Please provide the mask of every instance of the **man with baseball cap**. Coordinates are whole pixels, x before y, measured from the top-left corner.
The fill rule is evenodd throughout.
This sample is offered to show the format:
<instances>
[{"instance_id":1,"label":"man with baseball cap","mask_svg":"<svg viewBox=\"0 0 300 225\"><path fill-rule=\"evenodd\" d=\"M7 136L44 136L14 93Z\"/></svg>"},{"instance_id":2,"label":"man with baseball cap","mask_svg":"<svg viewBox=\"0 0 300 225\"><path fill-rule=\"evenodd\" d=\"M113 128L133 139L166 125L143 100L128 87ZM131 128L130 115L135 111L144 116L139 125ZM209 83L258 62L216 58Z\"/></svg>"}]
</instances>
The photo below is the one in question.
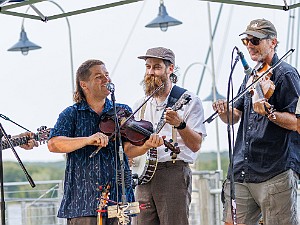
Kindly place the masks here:
<instances>
[{"instance_id":1,"label":"man with baseball cap","mask_svg":"<svg viewBox=\"0 0 300 225\"><path fill-rule=\"evenodd\" d=\"M227 225L236 223L240 225L252 225L257 224L261 217L264 225L281 225L285 224L294 225L299 225L297 213L297 187L300 170L300 136L297 132L297 121L295 113L300 91L300 77L297 70L287 63L283 61L272 71L271 80L275 86L274 92L269 99L252 97L251 93L247 93L237 100L228 110L226 101L222 100L213 103L213 109L217 111L222 121L229 124L234 124L240 122L233 153L233 167L228 169L227 180L223 184L224 202L223 221ZM252 60L257 63L265 63L271 66L278 62L279 58L276 53L277 43L277 32L273 24L265 19L257 19L250 22L243 34L242 41L246 47ZM249 76L246 76L239 90L239 94L244 90L248 83ZM231 208L233 200L236 204L236 212ZM269 81L262 79L258 85ZM229 121L227 120L227 110L230 113ZM235 196L230 194L235 190ZM229 182L232 177L234 182Z\"/></svg>"},{"instance_id":2,"label":"man with baseball cap","mask_svg":"<svg viewBox=\"0 0 300 225\"><path fill-rule=\"evenodd\" d=\"M270 37L270 36L277 37L277 33L276 29L273 24L269 21L265 19L257 19L252 21L251 21L249 25L247 27L246 31L241 34L240 35L240 36L244 34L249 35L262 39Z\"/></svg>"},{"instance_id":3,"label":"man with baseball cap","mask_svg":"<svg viewBox=\"0 0 300 225\"><path fill-rule=\"evenodd\" d=\"M169 225L173 224L188 225L189 207L191 200L192 182L191 171L189 164L195 162L196 156L196 152L200 149L203 139L206 135L205 127L203 123L204 119L204 113L201 101L196 95L182 88L175 85L178 77L174 74L175 56L172 50L162 47L155 47L147 50L146 54L138 57L145 60L146 70L142 84L146 95L135 103L133 109L137 109L141 105L147 97L155 93L139 111L136 115L136 119L143 119L151 122L156 133L162 137L165 137L166 142L174 146L159 146L157 144L158 140L153 139L151 145L148 139L148 146L136 146L125 152L133 161L132 172L135 173L135 165L146 166L147 170L147 176L139 175L139 184L136 188L136 199L142 204L148 205L147 209L141 211L137 216L135 224L142 225ZM151 166L147 166L146 161L142 156L151 155ZM148 172L153 172L150 178ZM157 147L157 151L150 148ZM168 142L171 138L174 142ZM170 147L166 151L166 147Z\"/></svg>"}]
</instances>

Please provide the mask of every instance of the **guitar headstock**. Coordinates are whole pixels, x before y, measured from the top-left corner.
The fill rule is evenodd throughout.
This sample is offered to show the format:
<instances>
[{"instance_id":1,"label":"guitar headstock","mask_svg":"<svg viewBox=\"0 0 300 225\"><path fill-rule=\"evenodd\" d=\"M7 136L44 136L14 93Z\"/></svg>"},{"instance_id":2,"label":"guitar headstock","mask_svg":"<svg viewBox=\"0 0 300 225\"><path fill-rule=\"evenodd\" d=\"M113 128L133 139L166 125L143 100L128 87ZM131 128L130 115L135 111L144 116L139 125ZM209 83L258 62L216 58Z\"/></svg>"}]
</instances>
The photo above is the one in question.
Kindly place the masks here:
<instances>
[{"instance_id":1,"label":"guitar headstock","mask_svg":"<svg viewBox=\"0 0 300 225\"><path fill-rule=\"evenodd\" d=\"M48 139L50 132L51 128L47 128L47 126L42 126L36 130L39 131L35 134L34 138L35 140L40 142L40 144L43 143L45 143Z\"/></svg>"},{"instance_id":2,"label":"guitar headstock","mask_svg":"<svg viewBox=\"0 0 300 225\"><path fill-rule=\"evenodd\" d=\"M189 94L185 93L184 93L176 103L172 106L172 110L176 111L182 108L184 104L185 105L188 104L191 100L191 96Z\"/></svg>"},{"instance_id":3,"label":"guitar headstock","mask_svg":"<svg viewBox=\"0 0 300 225\"><path fill-rule=\"evenodd\" d=\"M178 143L173 144L175 145L172 144L173 140L168 141L164 140L164 145L167 147L166 150L169 150L167 149L172 150L170 151L176 154L179 154L180 152L180 148L178 147Z\"/></svg>"}]
</instances>

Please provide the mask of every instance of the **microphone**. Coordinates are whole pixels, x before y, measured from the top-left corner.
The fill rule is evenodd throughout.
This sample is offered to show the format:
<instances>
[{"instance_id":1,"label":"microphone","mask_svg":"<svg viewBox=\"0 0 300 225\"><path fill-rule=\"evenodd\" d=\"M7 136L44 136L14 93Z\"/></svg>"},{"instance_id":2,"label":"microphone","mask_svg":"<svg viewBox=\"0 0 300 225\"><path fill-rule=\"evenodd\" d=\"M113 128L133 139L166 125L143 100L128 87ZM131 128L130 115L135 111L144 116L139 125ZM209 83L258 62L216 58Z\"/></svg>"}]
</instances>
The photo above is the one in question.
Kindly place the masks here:
<instances>
[{"instance_id":1,"label":"microphone","mask_svg":"<svg viewBox=\"0 0 300 225\"><path fill-rule=\"evenodd\" d=\"M251 66L250 68L246 60L245 59L244 55L236 46L237 53L239 56L241 60L242 64L244 68L244 71L245 75L251 75L252 71L252 70Z\"/></svg>"},{"instance_id":2,"label":"microphone","mask_svg":"<svg viewBox=\"0 0 300 225\"><path fill-rule=\"evenodd\" d=\"M113 92L115 91L115 85L112 83L110 82L106 84L106 87L108 91Z\"/></svg>"}]
</instances>

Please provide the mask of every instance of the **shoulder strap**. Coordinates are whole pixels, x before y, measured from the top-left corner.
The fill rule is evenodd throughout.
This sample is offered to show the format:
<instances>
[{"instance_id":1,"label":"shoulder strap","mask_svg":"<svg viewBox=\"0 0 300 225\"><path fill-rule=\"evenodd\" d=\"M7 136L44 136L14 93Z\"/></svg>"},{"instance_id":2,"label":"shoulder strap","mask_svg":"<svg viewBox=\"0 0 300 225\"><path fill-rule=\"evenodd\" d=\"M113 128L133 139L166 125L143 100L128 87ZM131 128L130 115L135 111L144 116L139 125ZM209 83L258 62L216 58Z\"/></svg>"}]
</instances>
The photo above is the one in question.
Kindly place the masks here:
<instances>
[{"instance_id":1,"label":"shoulder strap","mask_svg":"<svg viewBox=\"0 0 300 225\"><path fill-rule=\"evenodd\" d=\"M167 104L167 107L171 107L176 103L183 93L187 91L187 90L176 85L174 85L169 96Z\"/></svg>"}]
</instances>

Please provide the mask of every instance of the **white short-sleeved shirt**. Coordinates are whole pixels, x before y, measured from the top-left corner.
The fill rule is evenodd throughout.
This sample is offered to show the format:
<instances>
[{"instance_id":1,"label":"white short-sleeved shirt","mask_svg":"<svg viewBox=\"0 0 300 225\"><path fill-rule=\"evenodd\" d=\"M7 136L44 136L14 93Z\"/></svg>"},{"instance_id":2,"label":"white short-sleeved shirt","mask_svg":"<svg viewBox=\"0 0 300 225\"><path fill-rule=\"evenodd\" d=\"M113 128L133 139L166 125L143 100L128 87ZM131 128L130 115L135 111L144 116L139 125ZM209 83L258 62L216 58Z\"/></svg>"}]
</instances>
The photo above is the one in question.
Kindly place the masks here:
<instances>
[{"instance_id":1,"label":"white short-sleeved shirt","mask_svg":"<svg viewBox=\"0 0 300 225\"><path fill-rule=\"evenodd\" d=\"M188 91L187 92L191 97L191 101L190 101L180 109L177 111L181 117L191 129L198 133L201 133L203 139L206 135L206 131L204 123L203 125L204 117L204 112L203 108L202 103L198 96ZM142 119L149 121L153 124L154 130L156 129L157 125L161 118L168 101L168 96L163 103L157 104L155 98L150 98L146 104L144 115ZM187 147L184 145L183 141L178 132L177 133L177 137L178 147L180 148L180 152L177 156L177 160L182 160L189 163L194 163L196 159L197 155ZM162 162L171 161L170 150L168 152L164 152L166 147L163 145L158 148L158 162ZM166 140L172 139L172 126L166 123L159 133L160 136L166 136ZM133 109L134 111L144 102L146 98L144 97L139 100L134 104ZM135 117L136 121L141 119L141 109L136 113Z\"/></svg>"}]
</instances>

